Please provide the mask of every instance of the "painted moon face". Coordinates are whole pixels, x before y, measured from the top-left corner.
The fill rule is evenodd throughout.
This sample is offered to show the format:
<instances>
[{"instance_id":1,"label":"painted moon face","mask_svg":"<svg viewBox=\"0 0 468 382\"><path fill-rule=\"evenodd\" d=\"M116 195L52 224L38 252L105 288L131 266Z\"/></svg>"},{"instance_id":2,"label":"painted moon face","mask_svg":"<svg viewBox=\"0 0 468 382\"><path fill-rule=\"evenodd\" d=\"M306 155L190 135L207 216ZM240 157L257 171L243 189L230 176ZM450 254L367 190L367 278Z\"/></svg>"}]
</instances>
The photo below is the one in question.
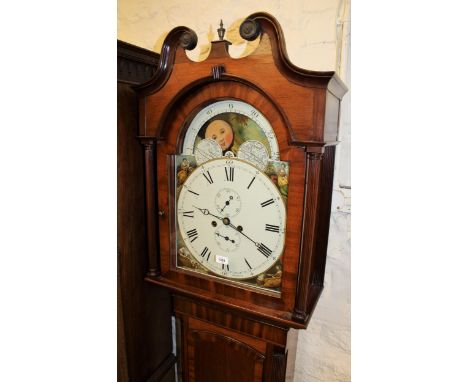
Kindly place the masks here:
<instances>
[{"instance_id":1,"label":"painted moon face","mask_svg":"<svg viewBox=\"0 0 468 382\"><path fill-rule=\"evenodd\" d=\"M223 120L216 119L211 122L208 125L205 132L205 139L211 139L218 143L222 150L225 151L229 149L233 143L234 135L233 129L229 123Z\"/></svg>"}]
</instances>

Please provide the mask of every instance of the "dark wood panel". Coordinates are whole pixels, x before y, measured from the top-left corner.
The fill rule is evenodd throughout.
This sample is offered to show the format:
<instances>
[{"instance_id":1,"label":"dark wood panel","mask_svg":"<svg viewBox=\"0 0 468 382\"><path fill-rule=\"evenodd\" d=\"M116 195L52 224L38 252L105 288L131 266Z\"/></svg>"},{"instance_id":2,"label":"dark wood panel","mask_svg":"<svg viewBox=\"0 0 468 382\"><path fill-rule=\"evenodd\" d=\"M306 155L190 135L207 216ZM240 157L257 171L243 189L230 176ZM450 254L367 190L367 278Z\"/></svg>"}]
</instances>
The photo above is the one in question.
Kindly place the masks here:
<instances>
[{"instance_id":1,"label":"dark wood panel","mask_svg":"<svg viewBox=\"0 0 468 382\"><path fill-rule=\"evenodd\" d=\"M118 81L122 83L126 83L134 85L140 84L149 80L153 76L156 71L159 58L159 54L155 53L134 45L118 40L117 43L117 69Z\"/></svg>"},{"instance_id":2,"label":"dark wood panel","mask_svg":"<svg viewBox=\"0 0 468 382\"><path fill-rule=\"evenodd\" d=\"M118 349L119 359L118 370L119 381L145 381L154 374L166 358L172 354L171 319L171 305L169 292L165 289L148 285L144 280L148 265L146 237L145 189L144 158L143 147L136 138L137 132L138 111L136 95L129 85L118 83L118 87L117 166L117 189L118 217L117 215L119 286ZM173 381L174 377L160 375L167 380Z\"/></svg>"},{"instance_id":3,"label":"dark wood panel","mask_svg":"<svg viewBox=\"0 0 468 382\"><path fill-rule=\"evenodd\" d=\"M274 328L269 324L261 322L254 322L232 312L218 312L216 307L205 307L199 310L196 309L197 303L176 295L175 309L181 325L182 350L181 348L182 364L184 372L184 381L228 381L245 382L260 381L277 382L284 381L286 370L287 358L288 328ZM268 334L276 330L282 330L281 341L272 342ZM211 314L206 314L207 310L212 310Z\"/></svg>"},{"instance_id":4,"label":"dark wood panel","mask_svg":"<svg viewBox=\"0 0 468 382\"><path fill-rule=\"evenodd\" d=\"M202 321L183 314L179 316L181 323L183 348L181 352L183 356L182 363L184 371L183 381L197 382L216 381L250 382L262 381L267 344L260 339L244 334L231 331L208 322Z\"/></svg>"},{"instance_id":5,"label":"dark wood panel","mask_svg":"<svg viewBox=\"0 0 468 382\"><path fill-rule=\"evenodd\" d=\"M173 366L168 373L163 376L158 382L174 382L174 376L176 373L175 366ZM178 380L181 382L183 381Z\"/></svg>"},{"instance_id":6,"label":"dark wood panel","mask_svg":"<svg viewBox=\"0 0 468 382\"><path fill-rule=\"evenodd\" d=\"M276 346L272 344L268 344L266 362L264 369L264 381L275 382L284 382L286 376L287 354L284 347Z\"/></svg>"},{"instance_id":7,"label":"dark wood panel","mask_svg":"<svg viewBox=\"0 0 468 382\"><path fill-rule=\"evenodd\" d=\"M193 347L194 359L194 372L195 376L194 381L199 382L237 382L241 381L262 382L263 363L265 358L262 354L245 344L230 337L213 332L193 330L189 335Z\"/></svg>"},{"instance_id":8,"label":"dark wood panel","mask_svg":"<svg viewBox=\"0 0 468 382\"><path fill-rule=\"evenodd\" d=\"M177 359L175 355L171 353L165 358L157 368L153 374L148 378L146 382L163 382L165 381L169 382L174 380L175 372L176 372L175 367Z\"/></svg>"},{"instance_id":9,"label":"dark wood panel","mask_svg":"<svg viewBox=\"0 0 468 382\"><path fill-rule=\"evenodd\" d=\"M174 311L180 315L187 315L216 325L231 331L248 335L275 344L285 346L287 340L288 326L281 327L260 319L258 316L244 314L234 309L227 309L217 304L203 302L199 300L192 299L178 295L174 295Z\"/></svg>"},{"instance_id":10,"label":"dark wood panel","mask_svg":"<svg viewBox=\"0 0 468 382\"><path fill-rule=\"evenodd\" d=\"M120 262L120 255L118 252L117 267L117 331L117 341L118 339L117 347L118 377L117 376L118 381L124 382L129 380L126 348L125 341L124 318L123 312L122 301L122 293L120 285L121 276L120 269L121 269Z\"/></svg>"},{"instance_id":11,"label":"dark wood panel","mask_svg":"<svg viewBox=\"0 0 468 382\"><path fill-rule=\"evenodd\" d=\"M326 101L325 121L325 125L324 140L331 142L338 140L339 118L340 112L340 99L334 96L331 92L327 92Z\"/></svg>"},{"instance_id":12,"label":"dark wood panel","mask_svg":"<svg viewBox=\"0 0 468 382\"><path fill-rule=\"evenodd\" d=\"M310 281L312 276L310 272L314 265L313 256L314 243L318 240L317 235L318 216L317 212L319 207L319 194L321 171L321 166L322 154L315 152L307 153L306 166L305 172L306 176L304 187L306 190L302 208L304 212L301 239L301 252L299 270L297 285L296 301L294 311L294 318L302 322L308 320L307 302L310 297L308 296Z\"/></svg>"},{"instance_id":13,"label":"dark wood panel","mask_svg":"<svg viewBox=\"0 0 468 382\"><path fill-rule=\"evenodd\" d=\"M320 162L321 168L321 177L320 181L318 211L317 210L318 220L316 235L319 239L314 243L315 245L312 253L313 261L309 270L311 276L309 282L308 310L311 315L318 300L313 300L313 290L318 288L322 289L324 281L327 252L331 212L331 208L333 188L333 178L336 147L334 146L325 147L324 153Z\"/></svg>"}]
</instances>

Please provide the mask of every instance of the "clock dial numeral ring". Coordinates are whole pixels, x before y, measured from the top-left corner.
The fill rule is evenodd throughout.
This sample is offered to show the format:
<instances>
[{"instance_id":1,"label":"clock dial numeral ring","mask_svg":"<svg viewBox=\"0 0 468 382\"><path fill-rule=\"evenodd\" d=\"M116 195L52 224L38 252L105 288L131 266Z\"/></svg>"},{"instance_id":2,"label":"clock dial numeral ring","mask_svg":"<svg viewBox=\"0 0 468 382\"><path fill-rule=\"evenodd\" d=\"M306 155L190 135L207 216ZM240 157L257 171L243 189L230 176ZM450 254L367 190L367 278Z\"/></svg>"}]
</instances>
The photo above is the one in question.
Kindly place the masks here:
<instances>
[{"instance_id":1,"label":"clock dial numeral ring","mask_svg":"<svg viewBox=\"0 0 468 382\"><path fill-rule=\"evenodd\" d=\"M201 265L216 275L235 280L251 279L265 273L276 264L283 252L285 241L286 208L278 188L271 179L249 163L236 158L220 158L208 161L193 170L186 180L177 200L177 224L183 241L177 245L185 247ZM207 251L211 252L211 257L207 261ZM222 259L222 264L215 259Z\"/></svg>"}]
</instances>

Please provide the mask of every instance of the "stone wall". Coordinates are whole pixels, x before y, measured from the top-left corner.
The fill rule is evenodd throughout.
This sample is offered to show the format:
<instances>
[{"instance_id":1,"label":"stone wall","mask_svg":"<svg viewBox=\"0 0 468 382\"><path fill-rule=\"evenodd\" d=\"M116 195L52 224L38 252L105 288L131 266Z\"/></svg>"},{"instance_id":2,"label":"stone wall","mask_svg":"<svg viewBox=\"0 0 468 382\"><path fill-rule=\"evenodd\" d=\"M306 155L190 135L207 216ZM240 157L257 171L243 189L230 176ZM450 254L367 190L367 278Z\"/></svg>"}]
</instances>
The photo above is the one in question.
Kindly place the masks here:
<instances>
[{"instance_id":1,"label":"stone wall","mask_svg":"<svg viewBox=\"0 0 468 382\"><path fill-rule=\"evenodd\" d=\"M349 0L258 0L254 3L249 0L199 2L186 0L168 0L164 1L148 0L118 0L118 39L158 52L167 33L176 26L184 25L193 29L199 37L199 43L196 49L188 54L192 60L202 60L208 52L209 42L214 38L221 18L227 31L225 38L233 42L232 56L240 56L254 48L241 40L237 31L240 24L247 15L259 11L265 11L276 17L282 26L289 58L297 66L313 70L336 70L350 88L350 43ZM351 217L350 168L350 91L343 99L340 130L340 144L337 148L336 168L326 274L324 291L307 330L299 331L294 382L341 382L350 381L350 224Z\"/></svg>"}]
</instances>

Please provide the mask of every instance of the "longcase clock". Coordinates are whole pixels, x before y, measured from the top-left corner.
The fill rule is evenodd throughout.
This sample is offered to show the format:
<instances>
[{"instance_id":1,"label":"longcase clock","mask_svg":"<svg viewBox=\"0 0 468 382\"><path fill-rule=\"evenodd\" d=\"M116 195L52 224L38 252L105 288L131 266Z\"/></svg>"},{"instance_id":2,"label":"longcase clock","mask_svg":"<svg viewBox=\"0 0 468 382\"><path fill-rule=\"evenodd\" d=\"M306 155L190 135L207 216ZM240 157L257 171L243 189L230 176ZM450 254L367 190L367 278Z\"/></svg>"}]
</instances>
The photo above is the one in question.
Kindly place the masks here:
<instances>
[{"instance_id":1,"label":"longcase clock","mask_svg":"<svg viewBox=\"0 0 468 382\"><path fill-rule=\"evenodd\" d=\"M288 59L280 25L271 15L256 12L247 18L240 27L240 36L249 41L259 39L258 48L249 56L238 59L231 58L222 25L219 30L219 40L212 42L209 57L198 63L187 58L185 50L193 49L197 43L196 33L185 27L177 27L169 33L163 45L158 70L151 80L138 88L140 113L139 137L145 148L146 200L149 266L146 281L167 288L172 292L173 310L179 325L181 378L185 381L284 381L290 350L291 329L305 329L323 288L329 226L335 150L338 133L340 102L347 89L334 72L315 72L296 67ZM295 361L290 356L289 367Z\"/></svg>"}]
</instances>

